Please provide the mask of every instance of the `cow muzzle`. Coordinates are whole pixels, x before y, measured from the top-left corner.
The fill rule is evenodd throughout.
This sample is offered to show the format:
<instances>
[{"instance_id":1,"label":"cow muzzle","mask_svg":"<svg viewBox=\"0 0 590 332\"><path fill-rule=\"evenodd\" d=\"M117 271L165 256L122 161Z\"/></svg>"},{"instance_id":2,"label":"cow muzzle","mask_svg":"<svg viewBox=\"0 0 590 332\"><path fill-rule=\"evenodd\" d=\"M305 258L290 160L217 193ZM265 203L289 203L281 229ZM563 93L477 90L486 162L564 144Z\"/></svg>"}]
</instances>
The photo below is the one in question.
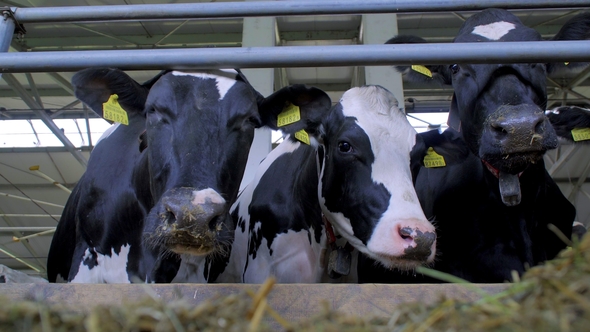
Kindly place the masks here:
<instances>
[{"instance_id":1,"label":"cow muzzle","mask_svg":"<svg viewBox=\"0 0 590 332\"><path fill-rule=\"evenodd\" d=\"M433 261L436 253L436 235L435 230L431 223L425 220L411 219L398 220L393 227L386 227L389 229L375 229L374 234L367 246L369 256L377 260L389 269L394 268L402 270L410 270Z\"/></svg>"},{"instance_id":2,"label":"cow muzzle","mask_svg":"<svg viewBox=\"0 0 590 332\"><path fill-rule=\"evenodd\" d=\"M479 151L479 157L500 171L512 174L517 174L525 170L530 164L534 164L540 161L546 151L557 147L557 137L544 112L535 105L504 105L487 118L484 125Z\"/></svg>"},{"instance_id":3,"label":"cow muzzle","mask_svg":"<svg viewBox=\"0 0 590 332\"><path fill-rule=\"evenodd\" d=\"M228 207L224 198L212 189L198 190L194 188L175 188L167 191L161 198L157 211L157 222L158 226L155 230L153 236L160 238L160 242L169 250L179 254L203 255L215 251L222 233L227 231Z\"/></svg>"}]
</instances>

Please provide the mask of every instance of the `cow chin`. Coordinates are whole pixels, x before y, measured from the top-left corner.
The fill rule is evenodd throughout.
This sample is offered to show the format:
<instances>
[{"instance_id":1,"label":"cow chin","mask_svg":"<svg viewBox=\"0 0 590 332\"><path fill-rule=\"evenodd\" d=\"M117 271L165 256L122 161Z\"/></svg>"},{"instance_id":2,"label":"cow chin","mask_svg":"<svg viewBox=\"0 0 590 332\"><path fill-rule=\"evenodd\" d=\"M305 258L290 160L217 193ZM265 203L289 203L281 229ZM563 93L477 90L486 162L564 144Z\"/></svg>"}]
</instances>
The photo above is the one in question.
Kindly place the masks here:
<instances>
[{"instance_id":1,"label":"cow chin","mask_svg":"<svg viewBox=\"0 0 590 332\"><path fill-rule=\"evenodd\" d=\"M395 270L403 272L413 272L417 267L424 266L429 266L433 264L434 260L434 252L427 260L416 260L405 256L398 257L394 257L379 255L372 257L377 262L389 270Z\"/></svg>"}]
</instances>

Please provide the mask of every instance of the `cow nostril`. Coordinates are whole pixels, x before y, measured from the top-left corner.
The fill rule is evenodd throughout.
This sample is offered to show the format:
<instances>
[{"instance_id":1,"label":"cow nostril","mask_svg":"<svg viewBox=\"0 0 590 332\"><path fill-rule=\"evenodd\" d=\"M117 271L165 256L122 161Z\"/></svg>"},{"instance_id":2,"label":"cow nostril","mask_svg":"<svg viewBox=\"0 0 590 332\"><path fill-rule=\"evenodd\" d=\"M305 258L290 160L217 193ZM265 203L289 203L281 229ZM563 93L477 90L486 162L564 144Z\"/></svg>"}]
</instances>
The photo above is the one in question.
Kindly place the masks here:
<instances>
[{"instance_id":1,"label":"cow nostril","mask_svg":"<svg viewBox=\"0 0 590 332\"><path fill-rule=\"evenodd\" d=\"M169 225L173 224L176 220L177 219L176 216L172 210L168 209L166 209L166 212L162 214L162 217L166 222Z\"/></svg>"},{"instance_id":2,"label":"cow nostril","mask_svg":"<svg viewBox=\"0 0 590 332\"><path fill-rule=\"evenodd\" d=\"M221 215L217 215L210 219L209 224L209 229L213 231L218 231L220 230L219 228L221 224L222 226L222 217Z\"/></svg>"},{"instance_id":3,"label":"cow nostril","mask_svg":"<svg viewBox=\"0 0 590 332\"><path fill-rule=\"evenodd\" d=\"M534 133L537 134L542 132L543 131L543 127L544 119L540 118L542 119L538 119L534 126Z\"/></svg>"},{"instance_id":4,"label":"cow nostril","mask_svg":"<svg viewBox=\"0 0 590 332\"><path fill-rule=\"evenodd\" d=\"M408 227L404 227L399 229L399 234L401 238L407 241L413 241L412 233L412 229Z\"/></svg>"},{"instance_id":5,"label":"cow nostril","mask_svg":"<svg viewBox=\"0 0 590 332\"><path fill-rule=\"evenodd\" d=\"M504 135L508 133L506 129L501 125L497 123L492 123L491 126L494 131L500 134L504 134Z\"/></svg>"}]
</instances>

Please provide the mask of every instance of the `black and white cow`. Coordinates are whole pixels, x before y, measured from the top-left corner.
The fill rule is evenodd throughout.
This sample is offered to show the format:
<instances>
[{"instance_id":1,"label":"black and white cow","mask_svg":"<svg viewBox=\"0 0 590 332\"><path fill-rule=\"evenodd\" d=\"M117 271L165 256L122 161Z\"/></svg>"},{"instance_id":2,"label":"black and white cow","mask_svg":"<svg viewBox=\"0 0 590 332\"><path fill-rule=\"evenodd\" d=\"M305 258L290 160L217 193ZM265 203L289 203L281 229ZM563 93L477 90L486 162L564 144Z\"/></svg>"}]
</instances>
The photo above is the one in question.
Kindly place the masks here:
<instances>
[{"instance_id":1,"label":"black and white cow","mask_svg":"<svg viewBox=\"0 0 590 332\"><path fill-rule=\"evenodd\" d=\"M436 236L432 225L424 216L415 193L412 181L410 157L413 148L424 145L416 141L416 132L399 109L396 98L387 90L378 86L367 86L348 90L331 110L322 116L319 128L305 127L311 137L311 146L303 143L291 135L272 151L260 165L254 180L243 190L232 208L232 215L237 226L230 256L211 256L184 260L175 281L260 283L270 276L276 277L279 282L310 283L322 281L327 258L327 234L332 228L355 248L389 268L410 269L432 261L435 255ZM329 222L326 229L322 213ZM326 95L318 97L329 100Z\"/></svg>"},{"instance_id":2,"label":"black and white cow","mask_svg":"<svg viewBox=\"0 0 590 332\"><path fill-rule=\"evenodd\" d=\"M87 169L69 198L53 239L48 258L48 279L53 282L61 278L71 282L96 283L126 283L136 280L169 282L177 272L180 253L202 255L225 250L225 244L231 241L234 226L228 210L236 197L248 156L255 128L274 122L283 105L295 96L305 98L311 89L300 85L289 88L289 93L281 95L286 99L269 103L253 89L240 72L233 70L215 70L195 72L168 72L159 75L146 84L140 85L120 70L101 68L82 70L73 77L72 82L77 97L102 117L104 108L118 103L128 118L129 125L118 125L96 145L90 157ZM112 101L112 95L117 95L117 103Z\"/></svg>"},{"instance_id":3,"label":"black and white cow","mask_svg":"<svg viewBox=\"0 0 590 332\"><path fill-rule=\"evenodd\" d=\"M426 143L438 146L435 151L440 153L450 148L461 154L468 150L463 162L439 168L421 168L414 185L427 218L434 218L438 237L437 252L434 268L474 282L502 282L513 279L512 271L521 274L529 267L555 257L567 245L547 225L552 224L567 237L571 236L575 210L572 204L566 199L545 169L543 156L546 151L557 147L558 142L556 132L545 114L547 68L558 67L537 63L515 64L459 64L426 66L432 74L431 78L405 67L398 67L409 79L434 80L453 86L454 92L449 118L449 129L441 134L437 132L420 134ZM518 18L505 10L488 9L467 19L453 42L535 41L542 39L538 32L523 25ZM364 282L422 282L429 280L381 270L370 259L362 258L359 267L359 281ZM588 39L590 35L590 13L585 13L575 17L563 26L556 39ZM387 43L424 42L420 37L395 37Z\"/></svg>"}]
</instances>

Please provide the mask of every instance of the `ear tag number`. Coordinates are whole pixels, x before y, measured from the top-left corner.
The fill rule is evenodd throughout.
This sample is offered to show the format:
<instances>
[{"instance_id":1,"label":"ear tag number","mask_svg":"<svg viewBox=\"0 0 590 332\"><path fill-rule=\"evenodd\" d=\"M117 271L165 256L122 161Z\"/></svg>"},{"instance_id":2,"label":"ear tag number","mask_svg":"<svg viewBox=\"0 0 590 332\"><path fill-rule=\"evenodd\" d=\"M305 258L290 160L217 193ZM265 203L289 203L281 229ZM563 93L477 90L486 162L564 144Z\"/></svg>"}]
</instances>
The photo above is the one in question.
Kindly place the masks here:
<instances>
[{"instance_id":1,"label":"ear tag number","mask_svg":"<svg viewBox=\"0 0 590 332\"><path fill-rule=\"evenodd\" d=\"M424 158L424 166L427 168L445 167L446 165L444 158L444 157L435 152L433 148L429 147Z\"/></svg>"},{"instance_id":2,"label":"ear tag number","mask_svg":"<svg viewBox=\"0 0 590 332\"><path fill-rule=\"evenodd\" d=\"M129 125L128 119L127 112L122 108L118 102L118 94L112 94L109 98L107 102L103 103L103 119L109 120L120 123L125 125Z\"/></svg>"},{"instance_id":3,"label":"ear tag number","mask_svg":"<svg viewBox=\"0 0 590 332\"><path fill-rule=\"evenodd\" d=\"M413 65L412 64L411 69L428 77L432 78L432 72L426 67L422 65Z\"/></svg>"},{"instance_id":4,"label":"ear tag number","mask_svg":"<svg viewBox=\"0 0 590 332\"><path fill-rule=\"evenodd\" d=\"M576 128L572 130L571 129L571 133L574 141L577 141L590 140L590 128Z\"/></svg>"},{"instance_id":5,"label":"ear tag number","mask_svg":"<svg viewBox=\"0 0 590 332\"><path fill-rule=\"evenodd\" d=\"M278 115L277 122L277 127L281 127L299 121L301 118L300 112L300 108L298 106L291 104L290 104Z\"/></svg>"},{"instance_id":6,"label":"ear tag number","mask_svg":"<svg viewBox=\"0 0 590 332\"><path fill-rule=\"evenodd\" d=\"M308 133L303 129L299 131L298 131L294 134L295 138L304 143L308 145L310 145L310 139Z\"/></svg>"}]
</instances>

